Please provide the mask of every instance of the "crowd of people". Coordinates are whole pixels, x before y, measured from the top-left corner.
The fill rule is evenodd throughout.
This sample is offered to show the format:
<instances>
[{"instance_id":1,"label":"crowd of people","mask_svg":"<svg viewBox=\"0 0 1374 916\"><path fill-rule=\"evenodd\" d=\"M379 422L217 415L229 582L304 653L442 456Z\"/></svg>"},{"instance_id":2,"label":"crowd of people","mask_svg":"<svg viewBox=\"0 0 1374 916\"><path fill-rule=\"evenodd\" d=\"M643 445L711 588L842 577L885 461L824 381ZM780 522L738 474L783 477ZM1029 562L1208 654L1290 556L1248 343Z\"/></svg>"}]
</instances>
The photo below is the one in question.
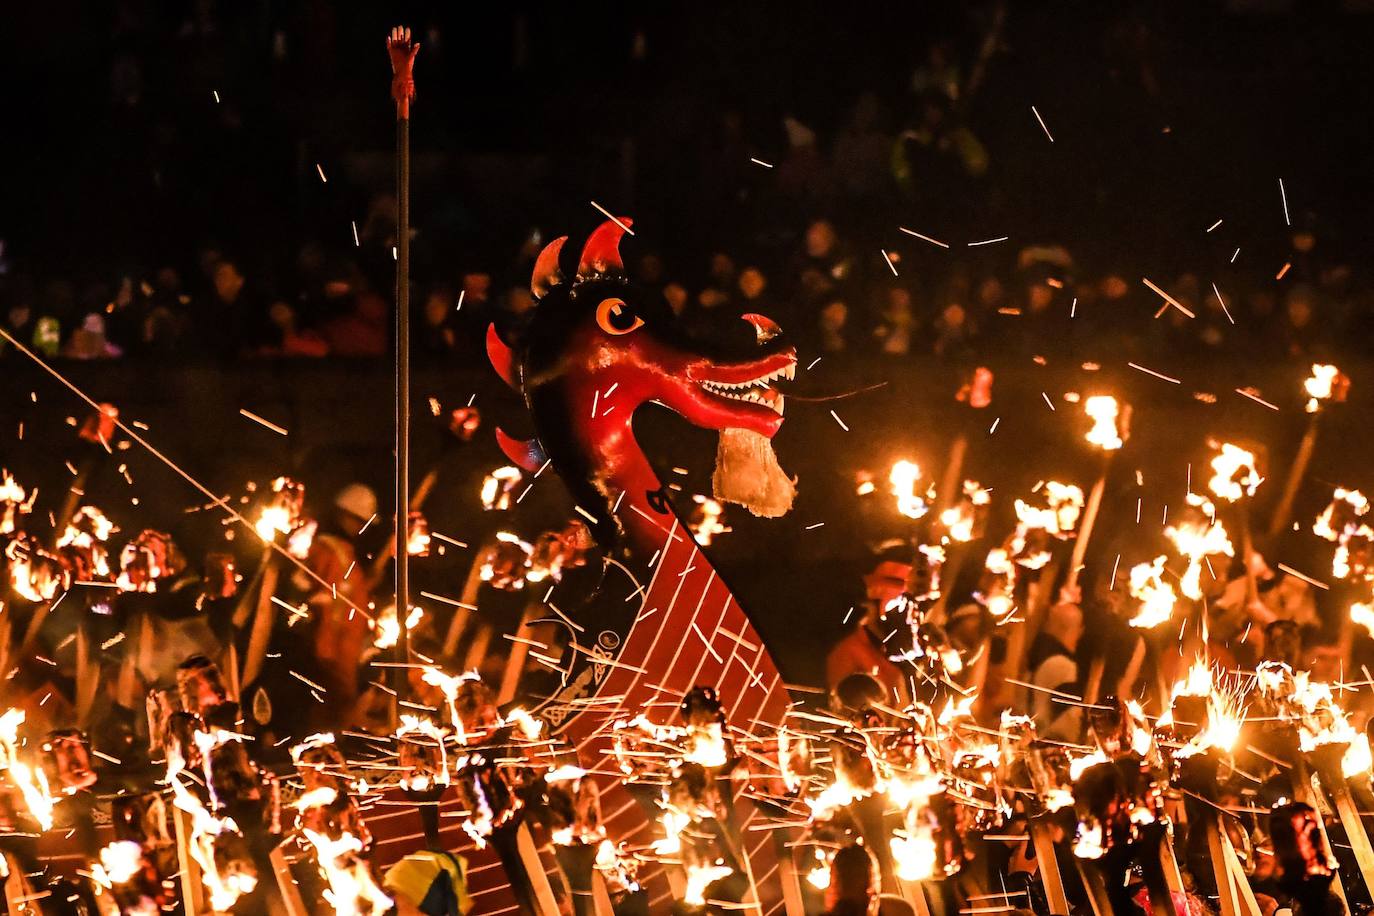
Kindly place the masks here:
<instances>
[{"instance_id":1,"label":"crowd of people","mask_svg":"<svg viewBox=\"0 0 1374 916\"><path fill-rule=\"evenodd\" d=\"M1260 242L1230 226L1169 226L1166 244L1142 221L1136 237L1106 238L1068 212L1057 221L1012 167L1024 156L1004 144L1005 112L984 101L1011 77L1018 22L992 4L941 23L892 64L902 79L836 95L810 115L726 106L717 112L662 111L623 131L623 196L643 227L633 275L691 322L709 322L720 312L766 311L815 353L963 359L1001 351L1043 353L1084 341L1130 353L1153 351L1264 361L1321 356L1366 332L1374 289L1339 244L1340 229L1295 201L1279 233ZM28 238L18 226L0 253L0 315L7 332L48 355L80 359L125 358L189 359L383 357L391 347L395 198L386 187L387 158L326 170L322 158L345 155L322 140L287 167L265 143L306 143L300 136L341 130L325 116L361 76L337 66L342 49L325 31L276 14L255 19L208 1L179 17L119 3L107 65L108 98L82 100L92 116L82 122L118 137L121 153L105 170L76 177L73 193L143 195L123 225L73 262L50 247L65 232L48 212ZM428 179L413 191L414 348L422 358L479 350L486 322L515 326L530 302L524 283L540 241L600 218L560 202L552 213L502 208L479 215L471 184ZM1078 27L1100 37L1114 86L1152 108L1168 102L1149 55L1151 24L1126 13ZM613 65L659 81L657 23L627 25L629 51ZM446 88L458 69L444 22L419 31L431 80ZM559 157L569 139L550 131L524 139L524 155ZM1151 322L1159 298L1140 284L1146 274L1198 317L1173 309ZM1121 176L1083 175L1099 198L1134 184L1124 162ZM349 16L319 9L338 29L359 27ZM272 60L259 72L238 67L238 58ZM423 154L451 164L458 153L440 148ZM452 138L435 127L435 145ZM289 188L288 213L277 195Z\"/></svg>"}]
</instances>

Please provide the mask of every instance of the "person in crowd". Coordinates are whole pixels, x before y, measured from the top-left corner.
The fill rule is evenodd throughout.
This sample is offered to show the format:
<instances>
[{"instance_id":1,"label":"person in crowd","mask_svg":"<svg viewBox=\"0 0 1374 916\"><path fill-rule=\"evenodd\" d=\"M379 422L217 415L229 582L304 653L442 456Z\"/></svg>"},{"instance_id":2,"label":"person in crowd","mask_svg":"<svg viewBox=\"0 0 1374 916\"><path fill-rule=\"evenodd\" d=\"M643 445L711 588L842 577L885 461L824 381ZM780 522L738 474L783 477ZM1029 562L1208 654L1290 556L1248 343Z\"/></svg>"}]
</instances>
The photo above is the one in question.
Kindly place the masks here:
<instances>
[{"instance_id":1,"label":"person in crowd","mask_svg":"<svg viewBox=\"0 0 1374 916\"><path fill-rule=\"evenodd\" d=\"M839 849L832 858L830 880L826 891L824 916L912 916L915 911L911 904L897 896L880 894L878 888L878 867L872 853L862 845L848 844Z\"/></svg>"},{"instance_id":2,"label":"person in crowd","mask_svg":"<svg viewBox=\"0 0 1374 916\"><path fill-rule=\"evenodd\" d=\"M219 358L233 358L243 348L256 342L258 324L263 316L259 311L254 294L247 289L247 279L236 261L226 258L221 258L215 262L211 271L212 292L206 312L198 318L195 324L205 351Z\"/></svg>"},{"instance_id":3,"label":"person in crowd","mask_svg":"<svg viewBox=\"0 0 1374 916\"><path fill-rule=\"evenodd\" d=\"M1081 729L1082 708L1054 702L1055 693L1081 696L1081 682L1077 650L1084 631L1083 613L1078 603L1062 600L1049 609L1043 626L1031 645L1029 656L1030 682L1034 687L1029 692L1027 709L1036 722L1038 735L1044 738L1073 741L1077 739Z\"/></svg>"},{"instance_id":4,"label":"person in crowd","mask_svg":"<svg viewBox=\"0 0 1374 916\"><path fill-rule=\"evenodd\" d=\"M897 624L896 618L890 620L886 617L889 607L905 590L912 570L910 554L899 547L878 553L863 578L865 597L860 606L855 608L853 629L829 650L825 665L827 684L833 688L848 675L855 673L872 674L887 689L901 695L908 689L902 669L890 659L885 643Z\"/></svg>"},{"instance_id":5,"label":"person in crowd","mask_svg":"<svg viewBox=\"0 0 1374 916\"><path fill-rule=\"evenodd\" d=\"M63 348L62 355L67 358L82 360L117 358L122 355L122 350L107 339L105 319L99 313L89 313L84 319Z\"/></svg>"},{"instance_id":6,"label":"person in crowd","mask_svg":"<svg viewBox=\"0 0 1374 916\"><path fill-rule=\"evenodd\" d=\"M313 577L298 571L294 578L295 584L306 593L311 612L309 654L326 689L319 713L321 722L349 720L360 691L358 666L369 634L368 615L370 585L358 544L359 534L375 519L378 509L377 496L367 485L354 482L336 492L331 511L324 519L311 543L305 562Z\"/></svg>"},{"instance_id":7,"label":"person in crowd","mask_svg":"<svg viewBox=\"0 0 1374 916\"><path fill-rule=\"evenodd\" d=\"M888 356L905 356L910 353L915 342L916 322L911 291L903 285L895 284L884 290L877 323L873 333L878 352Z\"/></svg>"},{"instance_id":8,"label":"person in crowd","mask_svg":"<svg viewBox=\"0 0 1374 916\"><path fill-rule=\"evenodd\" d=\"M318 358L328 355L328 345L318 333L308 328L300 328L296 310L288 301L278 299L268 308L269 332L276 340L259 349L260 355L287 358Z\"/></svg>"},{"instance_id":9,"label":"person in crowd","mask_svg":"<svg viewBox=\"0 0 1374 916\"><path fill-rule=\"evenodd\" d=\"M344 300L351 303L344 313L325 323L319 331L330 352L336 356L370 358L384 355L388 350L390 334L388 315L391 306L384 298L369 287L360 272L354 272L357 283Z\"/></svg>"},{"instance_id":10,"label":"person in crowd","mask_svg":"<svg viewBox=\"0 0 1374 916\"><path fill-rule=\"evenodd\" d=\"M420 326L416 330L413 345L417 354L427 356L439 356L453 353L458 347L458 331L454 317L456 309L456 297L447 285L437 285L428 292L423 305Z\"/></svg>"}]
</instances>

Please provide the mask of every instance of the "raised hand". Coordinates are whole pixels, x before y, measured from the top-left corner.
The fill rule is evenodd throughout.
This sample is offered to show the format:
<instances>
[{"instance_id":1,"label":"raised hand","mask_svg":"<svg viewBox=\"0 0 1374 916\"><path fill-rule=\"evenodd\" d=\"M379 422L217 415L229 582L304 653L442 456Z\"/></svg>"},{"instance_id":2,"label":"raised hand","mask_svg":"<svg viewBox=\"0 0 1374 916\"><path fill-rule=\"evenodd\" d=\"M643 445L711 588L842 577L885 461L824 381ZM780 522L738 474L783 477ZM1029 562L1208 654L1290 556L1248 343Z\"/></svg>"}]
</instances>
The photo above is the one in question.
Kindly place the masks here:
<instances>
[{"instance_id":1,"label":"raised hand","mask_svg":"<svg viewBox=\"0 0 1374 916\"><path fill-rule=\"evenodd\" d=\"M410 101L415 97L415 89L413 77L413 65L420 46L417 42L412 43L410 28L398 26L393 28L387 39L387 45L393 76L391 87L391 94L397 106L399 118L408 118Z\"/></svg>"}]
</instances>

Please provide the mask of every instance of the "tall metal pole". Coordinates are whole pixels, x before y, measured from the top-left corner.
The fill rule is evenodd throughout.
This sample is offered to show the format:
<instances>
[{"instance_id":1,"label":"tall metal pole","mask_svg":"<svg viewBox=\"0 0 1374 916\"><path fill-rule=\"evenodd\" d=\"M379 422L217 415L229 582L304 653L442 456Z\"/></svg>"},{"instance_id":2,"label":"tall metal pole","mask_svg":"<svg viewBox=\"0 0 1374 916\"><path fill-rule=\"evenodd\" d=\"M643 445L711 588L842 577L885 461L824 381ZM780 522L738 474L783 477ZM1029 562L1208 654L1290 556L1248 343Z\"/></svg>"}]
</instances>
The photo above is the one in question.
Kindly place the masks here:
<instances>
[{"instance_id":1,"label":"tall metal pole","mask_svg":"<svg viewBox=\"0 0 1374 916\"><path fill-rule=\"evenodd\" d=\"M410 388L409 219L410 152L409 147L409 108L414 95L413 64L420 45L411 41L410 29L396 26L387 41L393 76L391 90L396 107L397 179L396 296L396 352L395 501L396 511L394 552L397 620L399 628L398 651L403 662L409 660L409 637L407 623L409 611L409 568L408 557ZM395 690L401 696L407 683L405 667L395 670Z\"/></svg>"}]
</instances>

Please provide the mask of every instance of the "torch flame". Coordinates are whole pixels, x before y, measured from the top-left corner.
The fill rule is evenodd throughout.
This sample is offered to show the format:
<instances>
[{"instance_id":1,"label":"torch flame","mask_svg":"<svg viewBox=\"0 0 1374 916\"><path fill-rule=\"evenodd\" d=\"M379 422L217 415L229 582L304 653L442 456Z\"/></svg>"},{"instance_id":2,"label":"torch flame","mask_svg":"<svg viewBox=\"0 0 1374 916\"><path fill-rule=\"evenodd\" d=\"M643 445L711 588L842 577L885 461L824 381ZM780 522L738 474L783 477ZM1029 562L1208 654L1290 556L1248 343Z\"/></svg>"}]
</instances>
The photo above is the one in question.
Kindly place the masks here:
<instances>
[{"instance_id":1,"label":"torch flame","mask_svg":"<svg viewBox=\"0 0 1374 916\"><path fill-rule=\"evenodd\" d=\"M363 845L360 839L346 831L336 840L308 828L303 828L302 832L315 849L319 866L329 885L323 896L333 907L337 916L379 916L392 908L393 902L376 883L366 861L359 855Z\"/></svg>"},{"instance_id":2,"label":"torch flame","mask_svg":"<svg viewBox=\"0 0 1374 916\"><path fill-rule=\"evenodd\" d=\"M1129 622L1130 626L1149 630L1165 623L1171 618L1176 601L1176 595L1172 585L1163 580L1163 570L1166 557L1161 555L1152 562L1139 564L1131 569L1129 589L1131 596L1140 600L1141 604L1136 614Z\"/></svg>"},{"instance_id":3,"label":"torch flame","mask_svg":"<svg viewBox=\"0 0 1374 916\"><path fill-rule=\"evenodd\" d=\"M1321 402L1330 399L1334 392L1335 383L1341 372L1336 366L1327 364L1313 364L1312 369L1312 375L1304 381L1304 389L1309 398L1305 406L1306 413L1315 413L1321 408Z\"/></svg>"},{"instance_id":4,"label":"torch flame","mask_svg":"<svg viewBox=\"0 0 1374 916\"><path fill-rule=\"evenodd\" d=\"M892 466L889 476L892 494L897 498L896 504L898 512L907 518L920 519L928 512L929 507L923 495L917 493L917 484L921 478L921 469L913 462L904 459L898 461Z\"/></svg>"},{"instance_id":5,"label":"torch flame","mask_svg":"<svg viewBox=\"0 0 1374 916\"><path fill-rule=\"evenodd\" d=\"M1120 410L1117 400L1110 396L1101 395L1089 397L1084 403L1085 412L1094 423L1086 436L1087 441L1107 451L1119 450L1124 443L1117 424Z\"/></svg>"},{"instance_id":6,"label":"torch flame","mask_svg":"<svg viewBox=\"0 0 1374 916\"><path fill-rule=\"evenodd\" d=\"M1210 519L1204 522L1186 520L1166 529L1166 535L1174 544L1179 553L1190 562L1180 581L1181 592L1193 601L1202 598L1201 569L1206 557L1214 555L1234 556L1234 550L1224 526L1214 517L1212 504L1204 497L1191 493L1186 497L1189 504L1201 508Z\"/></svg>"},{"instance_id":7,"label":"torch flame","mask_svg":"<svg viewBox=\"0 0 1374 916\"><path fill-rule=\"evenodd\" d=\"M521 470L512 466L503 466L495 469L483 479L480 492L481 502L485 510L504 511L511 507L513 489L521 478Z\"/></svg>"},{"instance_id":8,"label":"torch flame","mask_svg":"<svg viewBox=\"0 0 1374 916\"><path fill-rule=\"evenodd\" d=\"M143 853L142 848L138 842L129 840L111 842L99 851L99 865L109 883L105 886L127 883L142 869Z\"/></svg>"},{"instance_id":9,"label":"torch flame","mask_svg":"<svg viewBox=\"0 0 1374 916\"><path fill-rule=\"evenodd\" d=\"M372 623L374 630L374 646L379 649L386 649L394 647L399 640L400 628L395 605L383 609ZM406 619L406 625L409 630L415 628L424 617L424 611L418 606L413 605Z\"/></svg>"},{"instance_id":10,"label":"torch flame","mask_svg":"<svg viewBox=\"0 0 1374 916\"><path fill-rule=\"evenodd\" d=\"M1208 485L1214 495L1229 502L1235 502L1243 497L1253 496L1263 479L1257 472L1254 454L1231 443L1221 443L1219 453L1211 459L1211 467L1215 473Z\"/></svg>"}]
</instances>

